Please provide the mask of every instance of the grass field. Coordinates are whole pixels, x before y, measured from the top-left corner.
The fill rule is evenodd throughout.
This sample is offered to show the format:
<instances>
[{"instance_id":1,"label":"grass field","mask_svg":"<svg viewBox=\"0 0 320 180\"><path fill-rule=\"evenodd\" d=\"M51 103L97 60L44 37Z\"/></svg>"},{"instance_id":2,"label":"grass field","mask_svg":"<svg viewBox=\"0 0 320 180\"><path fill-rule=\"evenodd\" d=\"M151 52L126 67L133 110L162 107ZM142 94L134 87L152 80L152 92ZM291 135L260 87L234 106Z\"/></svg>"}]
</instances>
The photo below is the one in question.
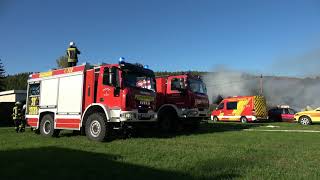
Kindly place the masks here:
<instances>
[{"instance_id":1,"label":"grass field","mask_svg":"<svg viewBox=\"0 0 320 180\"><path fill-rule=\"evenodd\" d=\"M26 133L16 134L12 128L0 128L0 179L105 179L128 179L240 179L320 179L320 133L288 132L274 132L246 131L242 129L271 129L267 127L268 123L257 123L244 125L239 123L211 123L202 125L200 129L192 134L180 133L163 136L152 132L129 139L116 139L110 142L100 143L90 141L84 136L76 136L69 132L65 132L58 138L46 138L32 133L29 128ZM280 126L272 129L288 129L320 130L320 124L307 127L303 127L297 124L281 123L270 123L274 126Z\"/></svg>"}]
</instances>

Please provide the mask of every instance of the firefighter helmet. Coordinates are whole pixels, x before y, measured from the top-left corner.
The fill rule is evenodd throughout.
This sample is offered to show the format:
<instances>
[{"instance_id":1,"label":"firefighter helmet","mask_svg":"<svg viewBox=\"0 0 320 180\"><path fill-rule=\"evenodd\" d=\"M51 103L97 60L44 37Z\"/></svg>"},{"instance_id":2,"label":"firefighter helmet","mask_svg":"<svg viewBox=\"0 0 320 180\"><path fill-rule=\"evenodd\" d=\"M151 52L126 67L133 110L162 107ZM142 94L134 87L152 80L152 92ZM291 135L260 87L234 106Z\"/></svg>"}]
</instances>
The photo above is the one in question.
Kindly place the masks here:
<instances>
[{"instance_id":1,"label":"firefighter helmet","mask_svg":"<svg viewBox=\"0 0 320 180\"><path fill-rule=\"evenodd\" d=\"M71 46L75 46L75 44L72 40L69 44Z\"/></svg>"},{"instance_id":2,"label":"firefighter helmet","mask_svg":"<svg viewBox=\"0 0 320 180\"><path fill-rule=\"evenodd\" d=\"M16 105L20 105L23 104L19 101L18 101L14 104Z\"/></svg>"}]
</instances>

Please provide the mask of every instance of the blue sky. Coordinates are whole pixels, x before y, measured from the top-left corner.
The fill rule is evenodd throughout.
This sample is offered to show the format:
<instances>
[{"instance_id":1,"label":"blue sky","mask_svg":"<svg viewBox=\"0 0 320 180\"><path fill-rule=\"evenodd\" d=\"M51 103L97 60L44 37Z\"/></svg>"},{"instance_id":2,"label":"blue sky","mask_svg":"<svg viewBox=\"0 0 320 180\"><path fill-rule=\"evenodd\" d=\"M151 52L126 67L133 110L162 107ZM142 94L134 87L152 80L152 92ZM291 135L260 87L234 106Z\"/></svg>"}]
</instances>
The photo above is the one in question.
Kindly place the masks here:
<instances>
[{"instance_id":1,"label":"blue sky","mask_svg":"<svg viewBox=\"0 0 320 180\"><path fill-rule=\"evenodd\" d=\"M55 59L64 54L70 40L75 41L81 51L80 62L86 62L97 63L101 62L112 63L117 62L121 55L130 61L148 64L150 68L157 71L196 70L206 71L223 66L228 68L251 72L298 75L302 73L298 71L282 70L273 66L281 66L289 62L296 57L309 57L304 55L320 49L320 1L304 0L297 1L293 0L271 0L267 1L251 0L134 0L76 1L71 0L65 1L22 0L16 1L0 0L0 56L9 74L30 71L45 71L56 66Z\"/></svg>"}]
</instances>

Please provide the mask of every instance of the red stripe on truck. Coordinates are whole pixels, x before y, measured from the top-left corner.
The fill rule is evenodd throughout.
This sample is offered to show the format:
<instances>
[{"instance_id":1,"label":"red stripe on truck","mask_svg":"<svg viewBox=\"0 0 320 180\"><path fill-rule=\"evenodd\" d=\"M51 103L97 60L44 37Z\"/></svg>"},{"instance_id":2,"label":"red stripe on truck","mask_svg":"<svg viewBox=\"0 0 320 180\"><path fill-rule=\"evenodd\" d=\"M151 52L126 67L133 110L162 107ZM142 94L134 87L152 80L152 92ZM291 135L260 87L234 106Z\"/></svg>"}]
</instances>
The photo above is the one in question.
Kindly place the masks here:
<instances>
[{"instance_id":1,"label":"red stripe on truck","mask_svg":"<svg viewBox=\"0 0 320 180\"><path fill-rule=\"evenodd\" d=\"M56 128L66 128L79 129L80 127L81 120L79 119L64 119L60 118L62 119L56 119Z\"/></svg>"},{"instance_id":2,"label":"red stripe on truck","mask_svg":"<svg viewBox=\"0 0 320 180\"><path fill-rule=\"evenodd\" d=\"M28 125L32 127L37 127L37 123L31 122L29 122Z\"/></svg>"},{"instance_id":3,"label":"red stripe on truck","mask_svg":"<svg viewBox=\"0 0 320 180\"><path fill-rule=\"evenodd\" d=\"M80 128L80 124L56 124L56 128L66 128L79 129Z\"/></svg>"},{"instance_id":4,"label":"red stripe on truck","mask_svg":"<svg viewBox=\"0 0 320 180\"><path fill-rule=\"evenodd\" d=\"M57 117L56 121L57 125L59 123L76 123L80 124L80 121L82 120L78 119L61 119L63 118L59 119Z\"/></svg>"},{"instance_id":5,"label":"red stripe on truck","mask_svg":"<svg viewBox=\"0 0 320 180\"><path fill-rule=\"evenodd\" d=\"M27 124L32 127L37 127L38 123L38 118L28 118L27 120Z\"/></svg>"}]
</instances>

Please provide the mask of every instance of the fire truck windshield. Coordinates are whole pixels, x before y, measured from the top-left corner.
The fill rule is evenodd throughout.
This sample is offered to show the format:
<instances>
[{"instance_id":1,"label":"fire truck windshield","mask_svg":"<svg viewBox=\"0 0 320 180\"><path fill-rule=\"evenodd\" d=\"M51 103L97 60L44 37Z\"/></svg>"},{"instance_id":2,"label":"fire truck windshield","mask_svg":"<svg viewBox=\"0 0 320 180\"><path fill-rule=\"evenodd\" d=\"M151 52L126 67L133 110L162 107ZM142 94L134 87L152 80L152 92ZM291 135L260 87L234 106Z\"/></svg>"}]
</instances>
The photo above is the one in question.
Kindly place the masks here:
<instances>
[{"instance_id":1,"label":"fire truck windshield","mask_svg":"<svg viewBox=\"0 0 320 180\"><path fill-rule=\"evenodd\" d=\"M123 77L125 86L141 88L150 90L154 91L155 89L155 81L154 77L150 77L144 74L137 73L133 72L126 72Z\"/></svg>"},{"instance_id":2,"label":"fire truck windshield","mask_svg":"<svg viewBox=\"0 0 320 180\"><path fill-rule=\"evenodd\" d=\"M189 87L192 92L206 94L207 92L206 86L205 85L201 80L189 79L188 81Z\"/></svg>"}]
</instances>

